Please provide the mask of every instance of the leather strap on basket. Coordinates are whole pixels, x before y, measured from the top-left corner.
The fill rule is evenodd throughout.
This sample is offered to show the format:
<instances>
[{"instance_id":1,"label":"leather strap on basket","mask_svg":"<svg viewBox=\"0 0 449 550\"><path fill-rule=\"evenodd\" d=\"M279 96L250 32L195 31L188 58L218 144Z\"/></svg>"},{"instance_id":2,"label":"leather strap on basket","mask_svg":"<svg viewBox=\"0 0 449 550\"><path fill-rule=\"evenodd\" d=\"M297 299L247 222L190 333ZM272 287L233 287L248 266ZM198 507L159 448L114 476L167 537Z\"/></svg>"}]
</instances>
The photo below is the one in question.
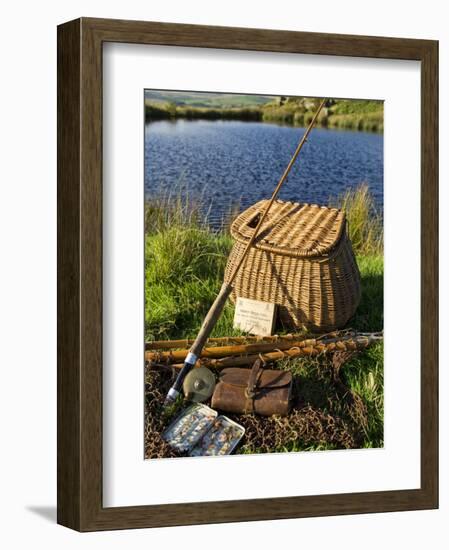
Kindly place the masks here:
<instances>
[{"instance_id":1,"label":"leather strap on basket","mask_svg":"<svg viewBox=\"0 0 449 550\"><path fill-rule=\"evenodd\" d=\"M250 413L254 412L254 400L256 393L257 385L259 376L262 371L262 359L257 359L254 363L249 375L248 384L245 390L246 401L245 406L245 413Z\"/></svg>"}]
</instances>

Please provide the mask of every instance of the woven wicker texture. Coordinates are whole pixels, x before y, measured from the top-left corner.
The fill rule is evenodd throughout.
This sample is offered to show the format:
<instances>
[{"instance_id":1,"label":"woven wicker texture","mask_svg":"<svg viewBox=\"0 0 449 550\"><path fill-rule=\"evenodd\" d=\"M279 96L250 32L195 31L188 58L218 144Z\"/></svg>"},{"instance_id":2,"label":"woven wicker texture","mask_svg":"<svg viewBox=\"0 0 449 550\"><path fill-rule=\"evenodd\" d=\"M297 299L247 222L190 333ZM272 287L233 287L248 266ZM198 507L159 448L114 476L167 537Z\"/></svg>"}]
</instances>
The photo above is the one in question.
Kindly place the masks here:
<instances>
[{"instance_id":1,"label":"woven wicker texture","mask_svg":"<svg viewBox=\"0 0 449 550\"><path fill-rule=\"evenodd\" d=\"M317 256L329 253L338 241L345 227L345 215L341 210L317 205L301 204L290 202L276 201L271 208L257 236L255 246L259 249L297 257L306 257ZM259 217L269 201L262 200L240 214L233 222L231 228L231 235L238 241L245 243L249 240L256 225Z\"/></svg>"},{"instance_id":2,"label":"woven wicker texture","mask_svg":"<svg viewBox=\"0 0 449 550\"><path fill-rule=\"evenodd\" d=\"M234 302L238 296L278 304L278 317L284 327L297 329L303 327L313 330L331 330L344 326L353 315L360 301L360 276L346 229L345 213L338 209L313 205L276 201L270 211L255 242L234 281L231 298ZM235 241L225 272L225 283L229 279L257 222L257 217L263 209L267 201L260 201L239 215L232 224L231 233Z\"/></svg>"}]
</instances>

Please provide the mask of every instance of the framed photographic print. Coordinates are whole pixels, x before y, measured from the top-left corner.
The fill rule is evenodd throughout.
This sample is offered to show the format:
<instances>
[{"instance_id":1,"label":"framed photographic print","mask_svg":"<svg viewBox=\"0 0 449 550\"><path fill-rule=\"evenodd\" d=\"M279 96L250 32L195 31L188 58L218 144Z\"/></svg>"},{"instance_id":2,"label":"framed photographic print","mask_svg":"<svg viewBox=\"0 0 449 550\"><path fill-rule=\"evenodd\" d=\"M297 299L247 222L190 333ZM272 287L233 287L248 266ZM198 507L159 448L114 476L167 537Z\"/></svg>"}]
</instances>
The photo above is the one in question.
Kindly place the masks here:
<instances>
[{"instance_id":1,"label":"framed photographic print","mask_svg":"<svg viewBox=\"0 0 449 550\"><path fill-rule=\"evenodd\" d=\"M438 502L437 252L438 248L438 43L433 41L81 18L58 27L58 522L79 531L149 527L437 508Z\"/></svg>"}]
</instances>

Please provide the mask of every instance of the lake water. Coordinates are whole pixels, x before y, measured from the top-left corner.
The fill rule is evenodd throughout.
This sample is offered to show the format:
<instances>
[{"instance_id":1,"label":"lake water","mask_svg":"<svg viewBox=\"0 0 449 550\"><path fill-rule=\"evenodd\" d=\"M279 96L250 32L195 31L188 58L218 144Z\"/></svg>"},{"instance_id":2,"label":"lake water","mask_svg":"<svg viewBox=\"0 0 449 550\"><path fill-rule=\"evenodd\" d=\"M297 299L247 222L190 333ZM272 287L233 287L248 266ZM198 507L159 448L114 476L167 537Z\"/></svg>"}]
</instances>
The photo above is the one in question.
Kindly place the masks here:
<instances>
[{"instance_id":1,"label":"lake water","mask_svg":"<svg viewBox=\"0 0 449 550\"><path fill-rule=\"evenodd\" d=\"M260 122L177 120L152 122L145 126L145 196L149 199L171 192L175 194L187 192L192 200L201 200L209 214L209 223L216 228L232 207L246 208L261 199L270 197L304 132L304 128L292 127ZM279 198L299 202L328 204L330 197L334 197L363 182L368 183L380 213L383 208L383 134L314 128L310 135L280 192Z\"/></svg>"}]
</instances>

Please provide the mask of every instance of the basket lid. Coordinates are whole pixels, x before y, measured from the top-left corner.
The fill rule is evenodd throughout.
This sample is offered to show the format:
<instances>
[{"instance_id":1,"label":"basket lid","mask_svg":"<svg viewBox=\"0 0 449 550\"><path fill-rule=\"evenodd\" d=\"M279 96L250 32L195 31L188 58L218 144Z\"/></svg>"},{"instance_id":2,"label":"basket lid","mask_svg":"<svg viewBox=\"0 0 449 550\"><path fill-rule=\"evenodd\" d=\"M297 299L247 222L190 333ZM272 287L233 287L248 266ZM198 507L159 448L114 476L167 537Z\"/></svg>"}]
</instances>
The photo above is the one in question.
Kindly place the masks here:
<instances>
[{"instance_id":1,"label":"basket lid","mask_svg":"<svg viewBox=\"0 0 449 550\"><path fill-rule=\"evenodd\" d=\"M254 246L259 249L285 255L297 257L311 257L327 255L335 247L344 231L346 218L343 210L312 204L302 204L277 200L273 204L259 231L258 235L255 240ZM245 243L251 238L259 219L267 205L268 200L261 200L240 214L233 222L230 229L232 235L235 240Z\"/></svg>"}]
</instances>

